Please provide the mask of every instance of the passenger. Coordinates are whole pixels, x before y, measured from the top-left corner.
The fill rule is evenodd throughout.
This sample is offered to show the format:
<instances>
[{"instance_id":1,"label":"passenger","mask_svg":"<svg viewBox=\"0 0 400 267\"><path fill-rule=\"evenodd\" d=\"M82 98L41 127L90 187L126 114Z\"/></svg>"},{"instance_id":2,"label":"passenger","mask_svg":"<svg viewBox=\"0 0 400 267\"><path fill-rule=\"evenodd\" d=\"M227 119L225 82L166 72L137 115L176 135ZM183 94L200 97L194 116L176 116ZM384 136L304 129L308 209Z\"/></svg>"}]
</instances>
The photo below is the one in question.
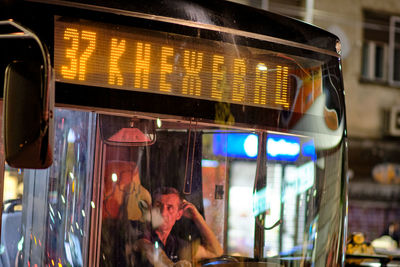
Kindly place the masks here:
<instances>
[{"instance_id":1,"label":"passenger","mask_svg":"<svg viewBox=\"0 0 400 267\"><path fill-rule=\"evenodd\" d=\"M149 220L149 214L145 213L146 207L151 207L151 196L147 189L142 186L140 180L138 168L134 162L122 161L116 160L118 161L111 161L107 163L105 173L105 184L104 211L103 216L106 218L111 218L116 219L122 217L123 209L127 209L127 219L134 221L138 220L142 221L146 219ZM125 201L126 208L124 205L123 205Z\"/></svg>"},{"instance_id":2,"label":"passenger","mask_svg":"<svg viewBox=\"0 0 400 267\"><path fill-rule=\"evenodd\" d=\"M153 208L152 217L153 230L137 242L137 247L152 265L164 265L171 266L171 263L178 263L180 261L185 261L190 262L193 257L196 260L200 259L217 257L223 254L223 250L216 237L205 221L203 217L192 203L182 199L179 193L175 188L168 187L164 187L157 190L153 195L153 200L154 204ZM172 233L171 231L176 222L183 217L192 220L200 232L202 243L197 246L191 242L182 239ZM144 266L142 262L140 266ZM156 219L158 216L159 220Z\"/></svg>"},{"instance_id":3,"label":"passenger","mask_svg":"<svg viewBox=\"0 0 400 267\"><path fill-rule=\"evenodd\" d=\"M151 196L148 190L141 185L138 168L135 162L115 160L107 162L105 170L104 189L103 212L101 243L101 252L100 265L105 267L110 266L133 266L135 261L134 256L130 248L141 236L140 232L146 223L150 221Z\"/></svg>"}]
</instances>

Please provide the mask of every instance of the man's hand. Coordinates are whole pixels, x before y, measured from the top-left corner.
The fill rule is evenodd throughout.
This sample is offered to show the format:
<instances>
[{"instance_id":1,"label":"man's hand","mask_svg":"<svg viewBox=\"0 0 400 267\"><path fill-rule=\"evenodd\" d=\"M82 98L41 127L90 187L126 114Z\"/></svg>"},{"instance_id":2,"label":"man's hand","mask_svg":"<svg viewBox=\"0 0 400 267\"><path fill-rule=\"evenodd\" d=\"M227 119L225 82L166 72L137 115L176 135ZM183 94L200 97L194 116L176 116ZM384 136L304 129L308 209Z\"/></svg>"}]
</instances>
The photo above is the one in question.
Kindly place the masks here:
<instances>
[{"instance_id":1,"label":"man's hand","mask_svg":"<svg viewBox=\"0 0 400 267\"><path fill-rule=\"evenodd\" d=\"M185 200L182 201L183 216L193 221L197 227L201 234L203 242L197 250L195 257L196 259L211 258L221 256L223 252L223 250L220 244L215 235L207 224L203 217L199 212L195 206L191 203Z\"/></svg>"},{"instance_id":2,"label":"man's hand","mask_svg":"<svg viewBox=\"0 0 400 267\"><path fill-rule=\"evenodd\" d=\"M183 217L193 220L199 219L201 216L201 215L195 206L191 203L185 200L182 201Z\"/></svg>"}]
</instances>

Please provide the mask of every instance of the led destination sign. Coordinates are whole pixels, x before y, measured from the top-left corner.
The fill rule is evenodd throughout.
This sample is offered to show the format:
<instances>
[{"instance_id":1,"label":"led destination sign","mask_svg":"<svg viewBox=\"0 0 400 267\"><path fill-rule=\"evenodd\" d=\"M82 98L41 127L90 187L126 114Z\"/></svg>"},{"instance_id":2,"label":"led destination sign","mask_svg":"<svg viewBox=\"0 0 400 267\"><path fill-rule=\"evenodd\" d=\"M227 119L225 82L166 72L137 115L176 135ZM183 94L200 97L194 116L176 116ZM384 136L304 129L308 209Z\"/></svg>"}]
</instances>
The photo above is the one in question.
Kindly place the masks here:
<instances>
[{"instance_id":1,"label":"led destination sign","mask_svg":"<svg viewBox=\"0 0 400 267\"><path fill-rule=\"evenodd\" d=\"M289 109L293 100L295 83L291 77L301 77L305 67L299 67L299 60L268 51L214 41L168 33L112 25L81 20L73 21L56 16L55 27L55 63L56 79L63 82L138 91L198 98L202 99L281 109ZM311 65L316 66L316 62L312 61Z\"/></svg>"}]
</instances>

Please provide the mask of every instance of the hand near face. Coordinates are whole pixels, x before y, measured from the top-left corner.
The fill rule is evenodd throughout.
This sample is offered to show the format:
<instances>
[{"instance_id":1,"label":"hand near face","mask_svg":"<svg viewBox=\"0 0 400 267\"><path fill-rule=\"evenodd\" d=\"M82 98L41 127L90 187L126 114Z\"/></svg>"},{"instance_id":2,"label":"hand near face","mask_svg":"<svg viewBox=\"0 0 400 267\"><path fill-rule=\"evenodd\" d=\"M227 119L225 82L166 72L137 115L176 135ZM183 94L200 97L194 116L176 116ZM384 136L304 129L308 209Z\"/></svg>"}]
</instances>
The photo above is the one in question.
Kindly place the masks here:
<instances>
[{"instance_id":1,"label":"hand near face","mask_svg":"<svg viewBox=\"0 0 400 267\"><path fill-rule=\"evenodd\" d=\"M208 225L203 217L199 212L195 206L191 203L183 199L181 208L182 216L192 220L197 227L201 235L201 243L197 250L195 254L195 259L210 258L217 257L223 254L223 249L215 235Z\"/></svg>"},{"instance_id":2,"label":"hand near face","mask_svg":"<svg viewBox=\"0 0 400 267\"><path fill-rule=\"evenodd\" d=\"M201 215L195 206L191 203L185 200L182 201L183 216L186 218L193 220L199 218Z\"/></svg>"}]
</instances>

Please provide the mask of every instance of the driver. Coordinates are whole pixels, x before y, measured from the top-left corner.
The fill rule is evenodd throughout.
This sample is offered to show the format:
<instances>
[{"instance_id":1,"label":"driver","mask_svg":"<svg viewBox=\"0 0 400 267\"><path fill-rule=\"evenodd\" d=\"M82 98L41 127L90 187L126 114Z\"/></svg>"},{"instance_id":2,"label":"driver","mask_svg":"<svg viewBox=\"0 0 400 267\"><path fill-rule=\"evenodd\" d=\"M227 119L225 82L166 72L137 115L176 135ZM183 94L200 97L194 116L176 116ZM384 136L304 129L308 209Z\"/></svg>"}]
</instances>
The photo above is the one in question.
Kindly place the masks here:
<instances>
[{"instance_id":1,"label":"driver","mask_svg":"<svg viewBox=\"0 0 400 267\"><path fill-rule=\"evenodd\" d=\"M161 187L154 193L153 202L154 200L152 219L153 230L138 241L137 245L140 251L145 254L148 261L154 265L158 265L159 261L163 262L164 264L169 265L168 262L176 262L184 260L189 261L194 257L195 260L222 256L223 250L216 237L205 221L203 217L192 203L182 199L179 193L175 188L169 187ZM182 218L183 216L193 221L200 233L202 242L194 250L192 242L186 241L171 233L171 231L176 222Z\"/></svg>"}]
</instances>

